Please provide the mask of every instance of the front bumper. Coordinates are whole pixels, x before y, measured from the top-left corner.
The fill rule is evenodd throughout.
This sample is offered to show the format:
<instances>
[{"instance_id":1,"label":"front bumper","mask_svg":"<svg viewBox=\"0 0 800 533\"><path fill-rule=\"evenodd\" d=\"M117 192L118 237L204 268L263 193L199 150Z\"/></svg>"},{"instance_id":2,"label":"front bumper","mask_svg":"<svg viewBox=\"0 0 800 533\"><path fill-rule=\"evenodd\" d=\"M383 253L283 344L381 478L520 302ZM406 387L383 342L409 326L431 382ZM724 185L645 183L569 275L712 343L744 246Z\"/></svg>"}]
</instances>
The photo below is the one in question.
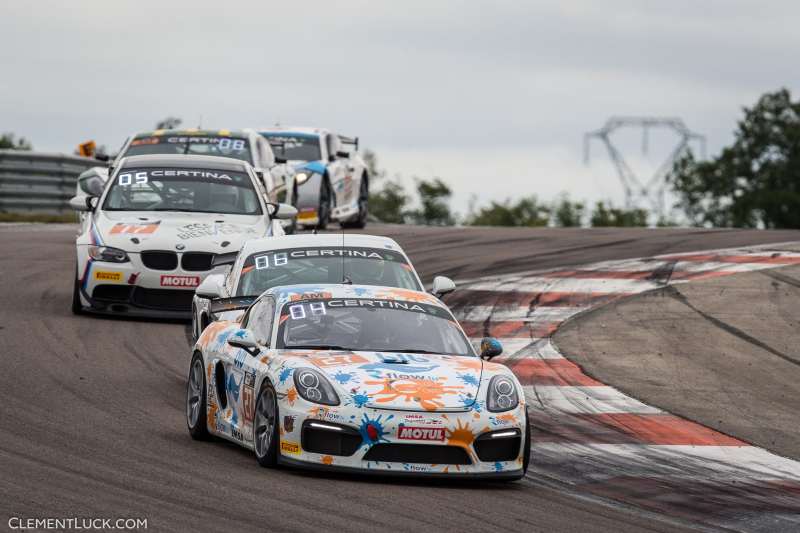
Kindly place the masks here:
<instances>
[{"instance_id":1,"label":"front bumper","mask_svg":"<svg viewBox=\"0 0 800 533\"><path fill-rule=\"evenodd\" d=\"M526 419L523 405L505 413L492 413L474 408L468 411L452 412L421 412L349 406L325 407L309 403L299 398L290 404L282 402L280 409L280 435L279 458L281 463L298 467L346 472L388 475L422 475L427 477L496 479L501 480L520 479L523 475L524 440ZM330 435L327 441L324 436L327 431Z\"/></svg>"},{"instance_id":2,"label":"front bumper","mask_svg":"<svg viewBox=\"0 0 800 533\"><path fill-rule=\"evenodd\" d=\"M84 309L89 312L104 314L119 314L127 316L174 319L182 320L191 319L192 299L196 288L209 274L225 272L225 266L203 271L187 271L179 267L168 270L158 270L149 268L144 265L139 254L129 253L130 261L125 263L115 263L91 260L85 246L79 246L78 251L79 292Z\"/></svg>"}]
</instances>

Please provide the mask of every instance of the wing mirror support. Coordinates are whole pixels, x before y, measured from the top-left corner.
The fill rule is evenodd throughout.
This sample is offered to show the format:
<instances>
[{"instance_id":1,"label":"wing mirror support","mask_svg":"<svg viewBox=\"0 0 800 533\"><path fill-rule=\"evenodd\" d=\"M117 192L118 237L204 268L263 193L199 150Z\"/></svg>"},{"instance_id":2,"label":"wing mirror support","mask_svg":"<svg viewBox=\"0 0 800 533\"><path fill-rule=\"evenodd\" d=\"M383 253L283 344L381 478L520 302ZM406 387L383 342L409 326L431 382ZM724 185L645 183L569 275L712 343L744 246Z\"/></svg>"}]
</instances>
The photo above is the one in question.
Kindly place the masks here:
<instances>
[{"instance_id":1,"label":"wing mirror support","mask_svg":"<svg viewBox=\"0 0 800 533\"><path fill-rule=\"evenodd\" d=\"M281 220L292 219L296 217L298 212L294 206L288 204L282 203L269 203L268 206L269 215L273 218Z\"/></svg>"},{"instance_id":2,"label":"wing mirror support","mask_svg":"<svg viewBox=\"0 0 800 533\"><path fill-rule=\"evenodd\" d=\"M69 200L69 204L72 209L76 211L87 212L95 210L97 203L98 198L93 196L74 196Z\"/></svg>"},{"instance_id":3,"label":"wing mirror support","mask_svg":"<svg viewBox=\"0 0 800 533\"><path fill-rule=\"evenodd\" d=\"M240 329L229 337L227 341L230 346L243 349L255 358L260 352L260 348L259 348L254 335L252 331L248 329Z\"/></svg>"},{"instance_id":4,"label":"wing mirror support","mask_svg":"<svg viewBox=\"0 0 800 533\"><path fill-rule=\"evenodd\" d=\"M493 337L486 337L481 340L480 351L480 357L483 359L489 360L503 353L503 347L499 340Z\"/></svg>"},{"instance_id":5,"label":"wing mirror support","mask_svg":"<svg viewBox=\"0 0 800 533\"><path fill-rule=\"evenodd\" d=\"M456 287L455 283L449 278L444 276L436 276L433 281L431 293L435 296L440 298L444 295L454 291Z\"/></svg>"}]
</instances>

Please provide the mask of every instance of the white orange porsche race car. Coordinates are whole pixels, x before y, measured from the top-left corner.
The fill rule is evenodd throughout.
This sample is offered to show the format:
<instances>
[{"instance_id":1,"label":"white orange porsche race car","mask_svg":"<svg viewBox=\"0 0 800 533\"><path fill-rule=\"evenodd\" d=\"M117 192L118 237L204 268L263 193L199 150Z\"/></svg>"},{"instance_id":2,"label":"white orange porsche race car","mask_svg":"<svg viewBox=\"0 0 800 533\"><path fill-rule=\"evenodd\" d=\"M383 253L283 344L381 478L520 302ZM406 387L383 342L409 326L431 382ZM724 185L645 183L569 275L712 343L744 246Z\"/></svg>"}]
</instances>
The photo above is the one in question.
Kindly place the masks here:
<instances>
[{"instance_id":1,"label":"white orange porsche race car","mask_svg":"<svg viewBox=\"0 0 800 533\"><path fill-rule=\"evenodd\" d=\"M521 385L507 367L487 360L503 351L496 339L483 339L480 357L447 307L433 295L413 290L343 284L276 286L259 297L239 321L216 321L206 328L194 347L188 378L186 410L189 433L198 440L217 435L253 450L261 466L283 465L364 473L423 475L460 478L520 479L527 470L530 451L530 432Z\"/></svg>"}]
</instances>

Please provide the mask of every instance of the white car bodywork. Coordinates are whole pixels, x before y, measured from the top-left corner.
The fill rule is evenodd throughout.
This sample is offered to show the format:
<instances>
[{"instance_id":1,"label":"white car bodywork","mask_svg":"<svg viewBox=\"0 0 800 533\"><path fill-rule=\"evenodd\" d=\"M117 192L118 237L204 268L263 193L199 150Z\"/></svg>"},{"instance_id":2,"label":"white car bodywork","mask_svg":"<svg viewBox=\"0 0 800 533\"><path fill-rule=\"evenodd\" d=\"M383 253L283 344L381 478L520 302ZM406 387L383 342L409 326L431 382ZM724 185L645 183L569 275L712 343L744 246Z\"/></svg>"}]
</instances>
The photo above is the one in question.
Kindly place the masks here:
<instances>
[{"instance_id":1,"label":"white car bodywork","mask_svg":"<svg viewBox=\"0 0 800 533\"><path fill-rule=\"evenodd\" d=\"M292 256L304 256L306 250L313 250L317 253L337 253L341 250L357 250L361 253L375 252L382 255L389 254L402 258L409 271L415 286L409 288L421 290L423 285L409 258L398 243L389 237L358 234L318 234L314 235L288 235L247 241L237 255L229 260L230 268L226 274L214 274L205 281L202 289L197 290L192 303L192 334L195 341L210 323L218 319L234 320L243 314L242 304L252 303L260 294L246 295L241 293L241 275L248 258L278 251L286 252L290 261ZM222 300L240 297L240 301L230 302L239 310L223 311L217 316L209 311L212 294L214 299ZM210 286L212 293L202 296L197 294ZM317 279L310 282L327 283L329 279ZM357 284L365 281L357 279L351 281Z\"/></svg>"},{"instance_id":2,"label":"white car bodywork","mask_svg":"<svg viewBox=\"0 0 800 533\"><path fill-rule=\"evenodd\" d=\"M275 204L266 204L253 168L244 161L208 156L170 156L148 155L120 159L101 197L77 197L70 201L74 208L87 211L76 240L76 282L73 306L75 312L88 311L129 315L174 318L190 318L193 291L208 274L224 271L224 267L210 267L214 255L237 251L247 239L285 234L279 221L269 215L276 210ZM241 176L249 177L253 193L258 203L258 214L232 214L205 212L108 210L104 208L114 180L126 178L126 168L171 168L210 169L222 172L236 172ZM90 253L105 247L124 252L127 260L117 262L93 258Z\"/></svg>"},{"instance_id":3,"label":"white car bodywork","mask_svg":"<svg viewBox=\"0 0 800 533\"><path fill-rule=\"evenodd\" d=\"M283 464L300 467L367 473L429 475L442 477L520 479L528 466L530 442L524 395L519 381L506 366L481 359L469 348L456 354L426 352L380 351L281 348L284 328L297 319L310 321L316 305L318 318L343 306L391 306L394 320L416 312L415 319L402 319L404 326L419 327L418 334L427 335L433 322L448 324L434 336L463 339L456 344L462 347L467 338L444 304L430 294L399 289L350 285L297 286L276 287L264 293L248 310L241 322L219 321L208 327L195 345L187 390L187 420L192 437L201 438L210 433L254 450L261 465ZM485 345L496 343L491 351L482 349L482 355L497 355L502 349L495 339L485 339ZM264 401L273 401L272 421L265 417ZM412 329L401 342L408 346L416 331Z\"/></svg>"},{"instance_id":4,"label":"white car bodywork","mask_svg":"<svg viewBox=\"0 0 800 533\"><path fill-rule=\"evenodd\" d=\"M298 175L305 174L304 179L298 179L297 200L293 203L298 209L298 225L305 227L324 227L328 221L334 221L345 227L364 227L366 223L369 183L368 169L365 162L358 152L358 139L346 137L322 128L294 127L259 128L260 133L268 139L279 156L284 156L294 168ZM281 143L291 143L293 140L304 140L313 142L317 149L303 158L293 158L291 147L281 148ZM329 212L324 206L320 206L321 188L327 186L331 192Z\"/></svg>"}]
</instances>

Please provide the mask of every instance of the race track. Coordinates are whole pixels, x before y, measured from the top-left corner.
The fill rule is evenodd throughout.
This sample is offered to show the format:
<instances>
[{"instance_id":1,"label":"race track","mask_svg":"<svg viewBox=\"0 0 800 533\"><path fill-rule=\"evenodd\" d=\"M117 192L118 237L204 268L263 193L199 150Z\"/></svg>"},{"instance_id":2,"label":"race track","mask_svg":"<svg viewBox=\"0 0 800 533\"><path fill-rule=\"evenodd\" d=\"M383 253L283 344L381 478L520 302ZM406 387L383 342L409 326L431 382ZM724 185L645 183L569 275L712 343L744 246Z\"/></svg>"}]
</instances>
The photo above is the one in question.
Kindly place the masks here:
<instances>
[{"instance_id":1,"label":"race track","mask_svg":"<svg viewBox=\"0 0 800 533\"><path fill-rule=\"evenodd\" d=\"M0 437L1 524L12 516L76 516L147 517L152 531L338 530L342 531L435 529L458 531L492 530L527 531L670 531L692 529L692 517L650 513L588 495L554 479L538 479L536 457L528 480L510 484L461 484L379 480L260 469L250 452L222 441L199 443L189 439L184 418L185 378L190 355L185 324L73 316L69 310L74 259L73 226L0 226L2 303L0 310L0 334L5 368L0 377L3 412ZM759 244L800 240L800 232L649 230L450 229L371 225L370 232L392 236L404 246L426 282L439 272L463 279L621 259Z\"/></svg>"}]
</instances>

